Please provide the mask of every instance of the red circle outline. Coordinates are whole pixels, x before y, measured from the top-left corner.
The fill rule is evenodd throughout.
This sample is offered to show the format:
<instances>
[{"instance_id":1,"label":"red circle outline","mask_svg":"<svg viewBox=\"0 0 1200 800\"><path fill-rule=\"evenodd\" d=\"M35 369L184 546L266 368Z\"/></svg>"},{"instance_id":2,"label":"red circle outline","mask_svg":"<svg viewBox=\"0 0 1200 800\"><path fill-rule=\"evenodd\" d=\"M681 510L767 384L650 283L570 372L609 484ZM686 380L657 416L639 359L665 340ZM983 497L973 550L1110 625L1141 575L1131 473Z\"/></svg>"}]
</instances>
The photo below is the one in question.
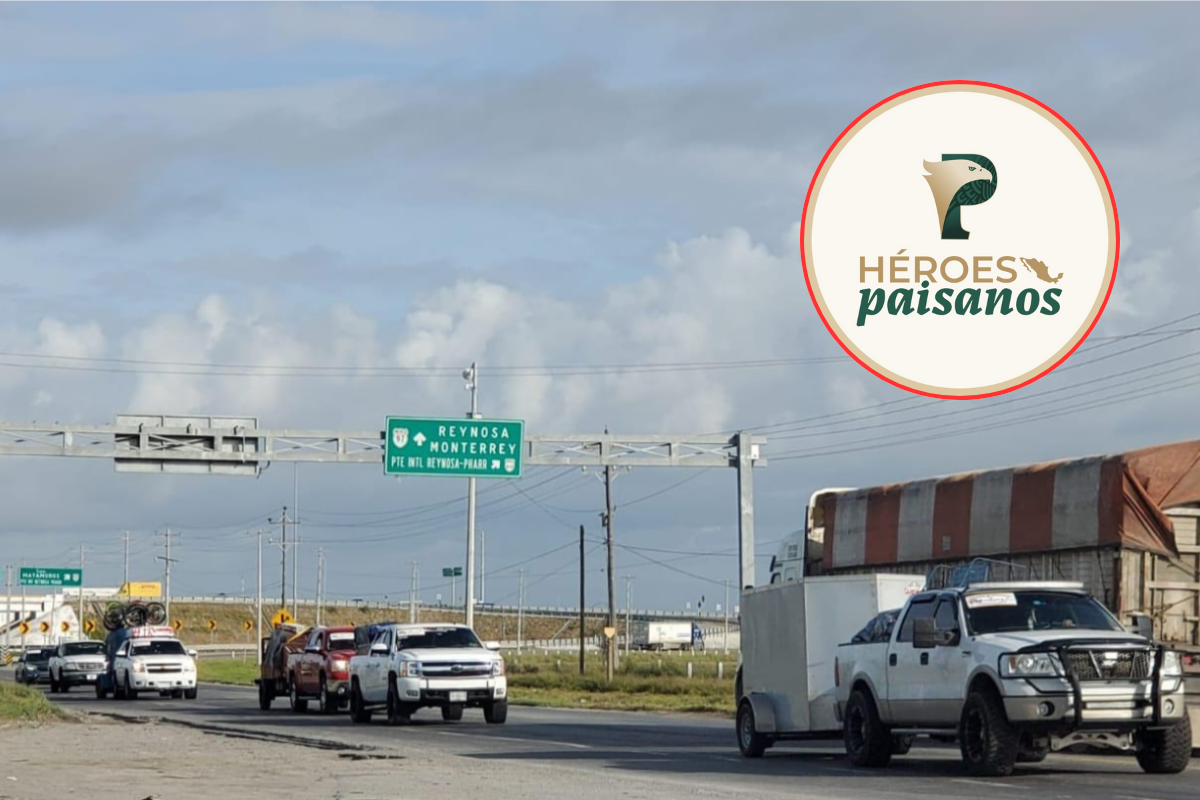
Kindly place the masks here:
<instances>
[{"instance_id":1,"label":"red circle outline","mask_svg":"<svg viewBox=\"0 0 1200 800\"><path fill-rule=\"evenodd\" d=\"M1024 387L1044 377L1066 361L1090 335L1104 312L1115 284L1120 253L1120 233L1119 218L1111 184L1105 171L1089 144L1068 121L1044 103L1026 94L1002 85L979 81L951 80L922 84L896 93L873 105L853 120L838 136L824 154L810 182L804 204L800 230L800 252L806 288L818 314L829 333L843 350L857 363L869 372L887 383L911 393L936 399L967 400L983 399L1002 395ZM1069 130L1085 148L1103 178L1112 209L1115 232L1115 250L1112 275L1104 300L1099 311L1084 335L1068 353L1044 371L1022 383L1003 390L977 395L945 395L922 391L905 385L880 374L862 361L841 341L826 319L812 289L804 246L808 209L815 184L832 152L846 135L864 118L878 108L906 94L937 86L976 86L996 89L1022 98L1033 103L1051 114Z\"/></svg>"}]
</instances>

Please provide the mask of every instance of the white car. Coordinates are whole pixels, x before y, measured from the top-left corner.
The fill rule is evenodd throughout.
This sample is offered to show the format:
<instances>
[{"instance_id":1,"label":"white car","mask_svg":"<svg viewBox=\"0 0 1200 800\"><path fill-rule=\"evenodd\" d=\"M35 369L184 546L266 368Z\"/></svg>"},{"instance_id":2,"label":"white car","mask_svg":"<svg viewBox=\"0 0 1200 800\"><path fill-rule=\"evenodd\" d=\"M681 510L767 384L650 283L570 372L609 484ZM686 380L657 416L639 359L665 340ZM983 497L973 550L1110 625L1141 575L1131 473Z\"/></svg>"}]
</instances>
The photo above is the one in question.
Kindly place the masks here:
<instances>
[{"instance_id":1,"label":"white car","mask_svg":"<svg viewBox=\"0 0 1200 800\"><path fill-rule=\"evenodd\" d=\"M177 698L195 699L197 695L197 677L194 657L196 651L189 651L178 639L171 637L155 637L151 638L131 638L122 643L114 655L113 665L115 697L127 699L136 699L140 691L154 691Z\"/></svg>"},{"instance_id":2,"label":"white car","mask_svg":"<svg viewBox=\"0 0 1200 800\"><path fill-rule=\"evenodd\" d=\"M86 640L82 641L60 643L51 655L48 666L51 693L67 692L74 686L95 684L98 678L106 669L105 648L103 641Z\"/></svg>"},{"instance_id":3,"label":"white car","mask_svg":"<svg viewBox=\"0 0 1200 800\"><path fill-rule=\"evenodd\" d=\"M487 723L502 724L507 718L507 686L504 660L496 651L498 643L483 644L469 626L448 624L397 624L382 627L369 644L366 653L360 653L350 658L350 715L355 723L369 722L374 707L386 709L388 724L408 722L412 714L422 707L439 707L444 720L461 720L464 708L482 708Z\"/></svg>"}]
</instances>

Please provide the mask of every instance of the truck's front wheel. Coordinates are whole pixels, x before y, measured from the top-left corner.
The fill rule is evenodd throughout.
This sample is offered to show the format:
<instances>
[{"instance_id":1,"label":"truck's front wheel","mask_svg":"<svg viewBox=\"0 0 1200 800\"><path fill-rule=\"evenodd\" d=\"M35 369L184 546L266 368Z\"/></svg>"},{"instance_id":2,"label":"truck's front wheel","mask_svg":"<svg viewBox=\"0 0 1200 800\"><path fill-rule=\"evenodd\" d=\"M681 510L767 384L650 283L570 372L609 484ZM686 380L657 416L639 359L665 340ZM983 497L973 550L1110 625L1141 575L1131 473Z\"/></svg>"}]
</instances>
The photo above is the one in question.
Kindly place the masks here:
<instances>
[{"instance_id":1,"label":"truck's front wheel","mask_svg":"<svg viewBox=\"0 0 1200 800\"><path fill-rule=\"evenodd\" d=\"M755 718L752 705L749 700L743 700L740 704L738 709L736 723L739 750L744 757L751 758L757 758L761 757L770 744L769 740L757 731Z\"/></svg>"},{"instance_id":2,"label":"truck's front wheel","mask_svg":"<svg viewBox=\"0 0 1200 800\"><path fill-rule=\"evenodd\" d=\"M1137 761L1146 773L1157 774L1177 774L1185 770L1188 765L1191 754L1191 725L1189 715L1185 712L1183 718L1175 725L1169 729L1144 731L1137 736Z\"/></svg>"},{"instance_id":3,"label":"truck's front wheel","mask_svg":"<svg viewBox=\"0 0 1200 800\"><path fill-rule=\"evenodd\" d=\"M355 723L361 724L370 723L372 712L366 710L358 682L356 680L352 682L350 701L350 712L351 720Z\"/></svg>"},{"instance_id":4,"label":"truck's front wheel","mask_svg":"<svg viewBox=\"0 0 1200 800\"><path fill-rule=\"evenodd\" d=\"M507 700L495 700L483 707L485 720L489 724L502 724L506 722L508 706Z\"/></svg>"},{"instance_id":5,"label":"truck's front wheel","mask_svg":"<svg viewBox=\"0 0 1200 800\"><path fill-rule=\"evenodd\" d=\"M860 689L853 691L847 705L844 727L844 742L847 753L852 763L858 766L869 767L884 767L890 762L893 750L893 741L889 730L883 725L874 702L870 695Z\"/></svg>"},{"instance_id":6,"label":"truck's front wheel","mask_svg":"<svg viewBox=\"0 0 1200 800\"><path fill-rule=\"evenodd\" d=\"M1018 733L1008 722L1000 699L995 692L975 690L969 694L962 713L959 741L963 759L970 773L981 776L1001 777L1011 774L1019 753L1020 738Z\"/></svg>"}]
</instances>

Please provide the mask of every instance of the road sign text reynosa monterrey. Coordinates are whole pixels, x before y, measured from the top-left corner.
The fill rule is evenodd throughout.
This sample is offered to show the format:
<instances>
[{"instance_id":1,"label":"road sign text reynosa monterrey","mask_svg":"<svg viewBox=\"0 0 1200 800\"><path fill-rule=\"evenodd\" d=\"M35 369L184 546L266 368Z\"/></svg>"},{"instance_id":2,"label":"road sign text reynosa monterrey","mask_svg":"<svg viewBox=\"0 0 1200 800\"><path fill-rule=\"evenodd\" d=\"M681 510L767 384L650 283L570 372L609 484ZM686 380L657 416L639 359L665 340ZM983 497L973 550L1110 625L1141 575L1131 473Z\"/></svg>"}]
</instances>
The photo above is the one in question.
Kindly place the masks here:
<instances>
[{"instance_id":1,"label":"road sign text reynosa monterrey","mask_svg":"<svg viewBox=\"0 0 1200 800\"><path fill-rule=\"evenodd\" d=\"M407 417L388 417L386 421L385 475L422 475L489 478L519 478L521 474L524 422L520 420L415 418Z\"/></svg>"},{"instance_id":2,"label":"road sign text reynosa monterrey","mask_svg":"<svg viewBox=\"0 0 1200 800\"><path fill-rule=\"evenodd\" d=\"M20 586L29 586L80 587L82 578L81 569L29 567L20 567Z\"/></svg>"}]
</instances>

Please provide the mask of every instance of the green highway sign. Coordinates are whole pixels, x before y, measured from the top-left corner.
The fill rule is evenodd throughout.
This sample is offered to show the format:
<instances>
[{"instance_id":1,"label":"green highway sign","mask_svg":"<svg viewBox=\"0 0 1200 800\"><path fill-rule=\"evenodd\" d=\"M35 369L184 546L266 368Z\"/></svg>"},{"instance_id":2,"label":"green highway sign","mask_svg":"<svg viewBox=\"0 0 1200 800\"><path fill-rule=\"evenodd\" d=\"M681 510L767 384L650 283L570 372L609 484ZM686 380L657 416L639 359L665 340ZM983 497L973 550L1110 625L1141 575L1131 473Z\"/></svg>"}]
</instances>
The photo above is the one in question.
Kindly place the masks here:
<instances>
[{"instance_id":1,"label":"green highway sign","mask_svg":"<svg viewBox=\"0 0 1200 800\"><path fill-rule=\"evenodd\" d=\"M82 573L81 569L29 567L20 567L20 586L71 587L80 587L82 580Z\"/></svg>"},{"instance_id":2,"label":"green highway sign","mask_svg":"<svg viewBox=\"0 0 1200 800\"><path fill-rule=\"evenodd\" d=\"M443 577L458 577L462 576L462 567L456 567L452 568L446 567L448 568L443 568Z\"/></svg>"},{"instance_id":3,"label":"green highway sign","mask_svg":"<svg viewBox=\"0 0 1200 800\"><path fill-rule=\"evenodd\" d=\"M502 478L517 478L521 477L524 422L519 420L454 419L388 417L386 421L385 475L427 475L453 477Z\"/></svg>"}]
</instances>

